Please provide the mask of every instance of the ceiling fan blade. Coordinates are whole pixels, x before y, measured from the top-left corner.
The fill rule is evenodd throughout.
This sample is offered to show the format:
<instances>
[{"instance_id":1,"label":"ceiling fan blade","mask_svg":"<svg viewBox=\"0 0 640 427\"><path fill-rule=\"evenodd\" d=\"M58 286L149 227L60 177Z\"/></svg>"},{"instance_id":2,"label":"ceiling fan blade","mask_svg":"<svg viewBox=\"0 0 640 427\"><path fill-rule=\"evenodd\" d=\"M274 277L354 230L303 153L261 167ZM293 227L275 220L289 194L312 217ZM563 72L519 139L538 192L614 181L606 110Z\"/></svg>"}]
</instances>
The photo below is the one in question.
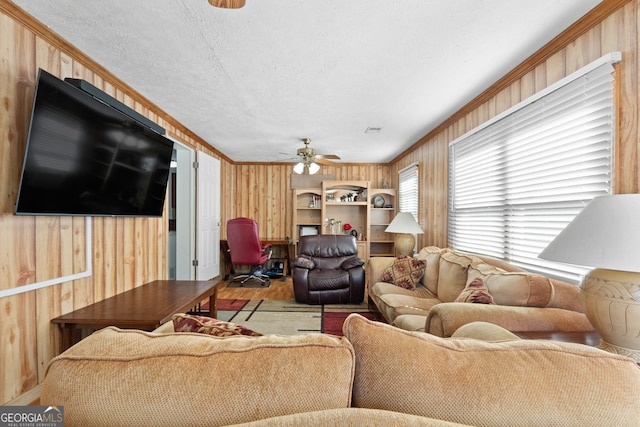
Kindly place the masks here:
<instances>
[{"instance_id":1,"label":"ceiling fan blade","mask_svg":"<svg viewBox=\"0 0 640 427\"><path fill-rule=\"evenodd\" d=\"M327 159L340 160L340 157L334 154L324 154L322 155L318 154L314 157L317 159Z\"/></svg>"},{"instance_id":2,"label":"ceiling fan blade","mask_svg":"<svg viewBox=\"0 0 640 427\"><path fill-rule=\"evenodd\" d=\"M320 158L317 155L316 158L314 160L315 163L321 164L327 166L337 166L338 164L329 160Z\"/></svg>"},{"instance_id":3,"label":"ceiling fan blade","mask_svg":"<svg viewBox=\"0 0 640 427\"><path fill-rule=\"evenodd\" d=\"M215 7L224 8L228 8L233 9L242 8L245 4L245 0L208 0L209 4Z\"/></svg>"}]
</instances>

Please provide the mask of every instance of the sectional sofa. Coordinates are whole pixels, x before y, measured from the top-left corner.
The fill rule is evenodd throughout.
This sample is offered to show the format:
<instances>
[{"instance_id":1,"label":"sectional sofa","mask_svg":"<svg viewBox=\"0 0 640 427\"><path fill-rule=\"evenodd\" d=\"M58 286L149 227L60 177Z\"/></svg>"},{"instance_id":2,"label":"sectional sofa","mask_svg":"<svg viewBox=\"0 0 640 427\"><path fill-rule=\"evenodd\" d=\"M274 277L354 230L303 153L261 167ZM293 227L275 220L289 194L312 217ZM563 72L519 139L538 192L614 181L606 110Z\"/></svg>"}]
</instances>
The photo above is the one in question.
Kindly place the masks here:
<instances>
[{"instance_id":1,"label":"sectional sofa","mask_svg":"<svg viewBox=\"0 0 640 427\"><path fill-rule=\"evenodd\" d=\"M640 415L640 370L632 359L577 344L519 339L501 327L476 321L459 329L453 338L443 338L423 333L406 331L353 314L344 322L344 338L320 334L217 337L196 333L127 330L110 327L92 334L51 361L42 387L40 405L64 406L65 427L173 426L180 427L231 425L262 426L445 426L462 425L491 426L636 426Z\"/></svg>"},{"instance_id":2,"label":"sectional sofa","mask_svg":"<svg viewBox=\"0 0 640 427\"><path fill-rule=\"evenodd\" d=\"M384 257L371 257L367 266L368 292L370 305L379 310L389 324L410 331L424 331L442 337L450 337L460 326L476 321L482 321L497 324L511 331L593 331L593 327L584 314L580 302L578 286L525 271L505 261L483 256L458 252L451 249L431 246L423 248L413 260ZM408 270L418 270L412 283L407 284L406 278L414 272Z\"/></svg>"}]
</instances>

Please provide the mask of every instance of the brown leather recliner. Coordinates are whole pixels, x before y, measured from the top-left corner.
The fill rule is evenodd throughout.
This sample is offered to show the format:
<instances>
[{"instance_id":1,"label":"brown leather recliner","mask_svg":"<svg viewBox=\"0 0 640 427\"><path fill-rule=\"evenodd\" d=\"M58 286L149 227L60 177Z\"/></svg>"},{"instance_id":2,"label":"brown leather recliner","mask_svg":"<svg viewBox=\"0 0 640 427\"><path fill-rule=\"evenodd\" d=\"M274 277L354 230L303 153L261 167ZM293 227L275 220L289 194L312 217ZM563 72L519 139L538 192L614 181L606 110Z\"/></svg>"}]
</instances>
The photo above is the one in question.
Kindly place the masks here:
<instances>
[{"instance_id":1,"label":"brown leather recliner","mask_svg":"<svg viewBox=\"0 0 640 427\"><path fill-rule=\"evenodd\" d=\"M355 236L347 235L316 235L301 237L298 246L298 255L293 264L293 283L295 300L300 303L317 304L360 303L364 300L365 278L364 261L357 256L357 248Z\"/></svg>"}]
</instances>

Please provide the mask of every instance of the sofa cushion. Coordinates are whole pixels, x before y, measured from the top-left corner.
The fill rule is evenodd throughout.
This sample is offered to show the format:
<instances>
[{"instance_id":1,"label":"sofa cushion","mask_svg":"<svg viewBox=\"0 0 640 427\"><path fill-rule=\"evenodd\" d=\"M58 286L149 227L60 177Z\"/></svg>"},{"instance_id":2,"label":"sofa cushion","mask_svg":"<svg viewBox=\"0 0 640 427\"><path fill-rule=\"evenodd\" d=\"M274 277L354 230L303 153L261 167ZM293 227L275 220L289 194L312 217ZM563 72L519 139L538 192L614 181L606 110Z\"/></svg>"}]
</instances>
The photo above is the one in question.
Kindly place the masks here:
<instances>
[{"instance_id":1,"label":"sofa cushion","mask_svg":"<svg viewBox=\"0 0 640 427\"><path fill-rule=\"evenodd\" d=\"M484 304L495 304L493 299L483 281L479 276L467 284L465 288L455 300L454 302L481 303Z\"/></svg>"},{"instance_id":2,"label":"sofa cushion","mask_svg":"<svg viewBox=\"0 0 640 427\"><path fill-rule=\"evenodd\" d=\"M440 256L438 278L437 293L438 299L444 302L451 302L455 300L465 287L467 283L468 268L476 259L471 256L459 254L452 251L443 251Z\"/></svg>"},{"instance_id":3,"label":"sofa cushion","mask_svg":"<svg viewBox=\"0 0 640 427\"><path fill-rule=\"evenodd\" d=\"M525 272L506 272L484 263L481 263L470 266L468 276L468 284L477 278L481 278L485 284L495 303L499 305L541 307L547 307L553 299L554 293L554 288L549 278L536 274Z\"/></svg>"},{"instance_id":4,"label":"sofa cushion","mask_svg":"<svg viewBox=\"0 0 640 427\"><path fill-rule=\"evenodd\" d=\"M480 321L476 321L464 325L457 329L451 336L451 338L464 338L477 339L485 341L519 340L519 337L506 329L502 327L492 323Z\"/></svg>"},{"instance_id":5,"label":"sofa cushion","mask_svg":"<svg viewBox=\"0 0 640 427\"><path fill-rule=\"evenodd\" d=\"M244 326L208 317L180 313L172 316L173 328L175 332L192 332L221 337L254 336L261 336L263 335Z\"/></svg>"},{"instance_id":6,"label":"sofa cushion","mask_svg":"<svg viewBox=\"0 0 640 427\"><path fill-rule=\"evenodd\" d=\"M402 306L408 306L406 302L402 304L398 304L398 299L394 296L404 296L413 299L434 301L429 303L429 306L420 305L421 309L419 314L426 316L425 310L432 305L439 302L437 299L424 285L420 284L413 290L402 288L386 282L378 282L369 288L369 299L374 302L380 312L388 322L392 322L397 315L398 317L398 311L406 311ZM410 307L416 304L409 304Z\"/></svg>"},{"instance_id":7,"label":"sofa cushion","mask_svg":"<svg viewBox=\"0 0 640 427\"><path fill-rule=\"evenodd\" d=\"M424 260L426 264L425 274L423 278L423 283L434 295L437 294L440 258L442 253L449 250L446 248L441 248L433 246L429 246L420 250L417 256L417 259Z\"/></svg>"},{"instance_id":8,"label":"sofa cushion","mask_svg":"<svg viewBox=\"0 0 640 427\"><path fill-rule=\"evenodd\" d=\"M249 423L238 424L232 427L295 427L302 426L307 427L366 426L402 427L406 426L421 427L448 427L465 426L460 424L397 412L366 408L344 408L301 413L256 421Z\"/></svg>"},{"instance_id":9,"label":"sofa cushion","mask_svg":"<svg viewBox=\"0 0 640 427\"><path fill-rule=\"evenodd\" d=\"M355 366L353 347L346 339L322 334L305 334L286 336L239 337L231 339L218 339L206 335L190 333L157 334L109 327L90 335L50 362L41 391L40 402L44 405L63 405L65 409L65 426L167 426L226 425L309 411L349 407Z\"/></svg>"},{"instance_id":10,"label":"sofa cushion","mask_svg":"<svg viewBox=\"0 0 640 427\"><path fill-rule=\"evenodd\" d=\"M415 289L417 284L420 282L424 274L426 265L425 261L416 259L406 256L398 256L390 266L386 268L382 275L382 280L386 282L392 283L397 286L407 289Z\"/></svg>"},{"instance_id":11,"label":"sofa cushion","mask_svg":"<svg viewBox=\"0 0 640 427\"><path fill-rule=\"evenodd\" d=\"M371 321L352 313L345 322L342 330L354 347L357 367L353 388L353 406L397 411L471 425L530 425L632 426L636 424L640 410L640 370L632 359L583 345L539 340L521 340L490 343L472 339L444 339L424 333L404 331L389 325Z\"/></svg>"},{"instance_id":12,"label":"sofa cushion","mask_svg":"<svg viewBox=\"0 0 640 427\"><path fill-rule=\"evenodd\" d=\"M431 308L435 305L440 303L439 300L431 298L423 298L399 294L386 294L379 297L380 304L379 308L381 313L391 322L398 316L404 314L417 314L426 316Z\"/></svg>"},{"instance_id":13,"label":"sofa cushion","mask_svg":"<svg viewBox=\"0 0 640 427\"><path fill-rule=\"evenodd\" d=\"M309 291L324 291L344 289L348 289L351 285L351 277L348 270L336 269L324 269L319 268L309 271L307 278L307 286Z\"/></svg>"},{"instance_id":14,"label":"sofa cushion","mask_svg":"<svg viewBox=\"0 0 640 427\"><path fill-rule=\"evenodd\" d=\"M391 324L394 326L404 330L410 331L421 332L425 332L426 322L427 317L422 314L401 314L395 318Z\"/></svg>"}]
</instances>

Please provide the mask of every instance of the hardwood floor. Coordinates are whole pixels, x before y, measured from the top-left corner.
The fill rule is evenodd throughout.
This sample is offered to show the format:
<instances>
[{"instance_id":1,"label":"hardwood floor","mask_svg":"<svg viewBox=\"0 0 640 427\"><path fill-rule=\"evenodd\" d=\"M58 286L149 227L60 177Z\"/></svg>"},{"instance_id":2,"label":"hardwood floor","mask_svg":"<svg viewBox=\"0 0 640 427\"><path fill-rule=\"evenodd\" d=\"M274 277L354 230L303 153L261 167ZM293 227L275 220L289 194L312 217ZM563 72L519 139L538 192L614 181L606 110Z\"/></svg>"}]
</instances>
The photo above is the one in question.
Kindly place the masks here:
<instances>
[{"instance_id":1,"label":"hardwood floor","mask_svg":"<svg viewBox=\"0 0 640 427\"><path fill-rule=\"evenodd\" d=\"M227 288L228 281L218 289L218 298L225 299L253 299L276 300L294 300L293 287L291 276L287 276L286 281L283 282L280 278L273 278L269 287L265 288L241 288L237 287L231 288Z\"/></svg>"}]
</instances>

